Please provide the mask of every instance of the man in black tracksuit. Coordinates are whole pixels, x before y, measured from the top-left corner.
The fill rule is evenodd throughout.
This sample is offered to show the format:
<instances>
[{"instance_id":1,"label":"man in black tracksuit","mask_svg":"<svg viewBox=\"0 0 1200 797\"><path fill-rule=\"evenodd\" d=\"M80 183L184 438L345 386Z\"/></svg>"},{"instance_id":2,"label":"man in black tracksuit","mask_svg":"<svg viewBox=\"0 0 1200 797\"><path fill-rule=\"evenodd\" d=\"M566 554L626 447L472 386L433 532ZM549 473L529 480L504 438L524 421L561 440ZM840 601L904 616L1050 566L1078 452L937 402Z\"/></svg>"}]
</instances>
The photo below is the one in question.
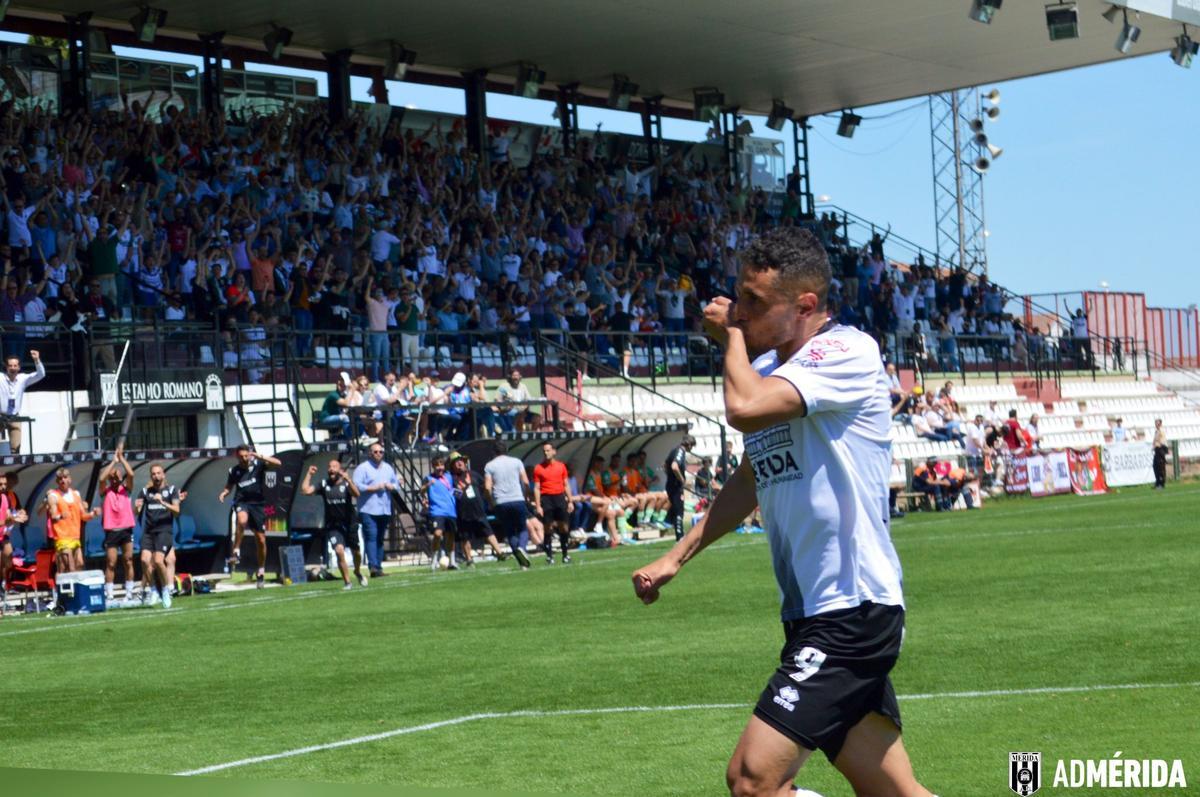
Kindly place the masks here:
<instances>
[{"instance_id":1,"label":"man in black tracksuit","mask_svg":"<svg viewBox=\"0 0 1200 797\"><path fill-rule=\"evenodd\" d=\"M697 443L691 434L685 434L680 445L672 449L665 462L666 478L666 490L669 501L668 522L674 529L676 540L681 539L684 533L683 522L683 493L686 481L687 467L687 455Z\"/></svg>"}]
</instances>

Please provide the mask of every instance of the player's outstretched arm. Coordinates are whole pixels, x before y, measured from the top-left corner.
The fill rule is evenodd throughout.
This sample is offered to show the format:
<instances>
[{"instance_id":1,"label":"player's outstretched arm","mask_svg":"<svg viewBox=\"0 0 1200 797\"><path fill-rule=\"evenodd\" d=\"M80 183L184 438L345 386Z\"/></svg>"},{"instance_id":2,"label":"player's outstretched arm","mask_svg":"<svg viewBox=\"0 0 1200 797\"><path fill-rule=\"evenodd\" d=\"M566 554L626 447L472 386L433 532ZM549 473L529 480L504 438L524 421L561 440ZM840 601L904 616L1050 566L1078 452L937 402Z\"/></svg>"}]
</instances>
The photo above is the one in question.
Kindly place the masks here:
<instances>
[{"instance_id":1,"label":"player's outstretched arm","mask_svg":"<svg viewBox=\"0 0 1200 797\"><path fill-rule=\"evenodd\" d=\"M757 505L754 477L747 457L736 469L729 482L717 496L706 515L662 557L635 572L632 577L636 595L647 605L658 599L660 589L676 575L682 566L709 545L735 528Z\"/></svg>"}]
</instances>

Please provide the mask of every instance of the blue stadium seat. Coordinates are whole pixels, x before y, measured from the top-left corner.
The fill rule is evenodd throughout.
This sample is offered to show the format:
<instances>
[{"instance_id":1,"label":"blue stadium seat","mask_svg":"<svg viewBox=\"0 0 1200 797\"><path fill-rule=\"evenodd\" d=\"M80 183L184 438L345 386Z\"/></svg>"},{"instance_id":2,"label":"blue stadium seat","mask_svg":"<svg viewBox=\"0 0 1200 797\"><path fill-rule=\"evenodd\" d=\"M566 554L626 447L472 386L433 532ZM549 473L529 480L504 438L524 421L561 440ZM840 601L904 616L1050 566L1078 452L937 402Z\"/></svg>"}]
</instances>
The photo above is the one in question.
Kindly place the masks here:
<instances>
[{"instance_id":1,"label":"blue stadium seat","mask_svg":"<svg viewBox=\"0 0 1200 797\"><path fill-rule=\"evenodd\" d=\"M197 528L194 518L188 515L180 514L176 521L175 546L176 550L191 550L208 549L216 547L216 538L201 539L197 537Z\"/></svg>"}]
</instances>

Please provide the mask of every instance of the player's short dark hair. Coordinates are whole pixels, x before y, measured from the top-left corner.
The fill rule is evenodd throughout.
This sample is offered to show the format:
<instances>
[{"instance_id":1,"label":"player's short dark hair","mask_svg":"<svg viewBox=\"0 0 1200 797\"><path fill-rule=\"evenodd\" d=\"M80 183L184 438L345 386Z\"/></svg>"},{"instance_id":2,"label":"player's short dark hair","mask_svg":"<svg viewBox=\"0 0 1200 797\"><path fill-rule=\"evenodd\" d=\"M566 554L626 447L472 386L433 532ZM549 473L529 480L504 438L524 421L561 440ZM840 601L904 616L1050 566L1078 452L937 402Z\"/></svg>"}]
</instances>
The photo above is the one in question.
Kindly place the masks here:
<instances>
[{"instance_id":1,"label":"player's short dark hair","mask_svg":"<svg viewBox=\"0 0 1200 797\"><path fill-rule=\"evenodd\" d=\"M248 452L251 450L249 446L244 444L240 444L235 449L235 453L239 454L244 451Z\"/></svg>"},{"instance_id":2,"label":"player's short dark hair","mask_svg":"<svg viewBox=\"0 0 1200 797\"><path fill-rule=\"evenodd\" d=\"M433 468L440 464L445 464L445 458L440 455L434 455L430 460L430 467Z\"/></svg>"},{"instance_id":3,"label":"player's short dark hair","mask_svg":"<svg viewBox=\"0 0 1200 797\"><path fill-rule=\"evenodd\" d=\"M502 440L496 440L493 445L496 457L507 454L508 450L506 442Z\"/></svg>"},{"instance_id":4,"label":"player's short dark hair","mask_svg":"<svg viewBox=\"0 0 1200 797\"><path fill-rule=\"evenodd\" d=\"M744 268L757 271L766 270L777 271L780 284L793 295L803 292L814 292L818 298L818 309L825 309L832 276L827 253L818 238L808 228L782 227L770 230L752 241L747 247L742 258Z\"/></svg>"},{"instance_id":5,"label":"player's short dark hair","mask_svg":"<svg viewBox=\"0 0 1200 797\"><path fill-rule=\"evenodd\" d=\"M1013 419L1017 418L1017 412L1015 409L1011 409L1008 414L1009 419Z\"/></svg>"},{"instance_id":6,"label":"player's short dark hair","mask_svg":"<svg viewBox=\"0 0 1200 797\"><path fill-rule=\"evenodd\" d=\"M684 445L696 446L696 441L695 437L690 434L686 434L683 436L682 443Z\"/></svg>"}]
</instances>

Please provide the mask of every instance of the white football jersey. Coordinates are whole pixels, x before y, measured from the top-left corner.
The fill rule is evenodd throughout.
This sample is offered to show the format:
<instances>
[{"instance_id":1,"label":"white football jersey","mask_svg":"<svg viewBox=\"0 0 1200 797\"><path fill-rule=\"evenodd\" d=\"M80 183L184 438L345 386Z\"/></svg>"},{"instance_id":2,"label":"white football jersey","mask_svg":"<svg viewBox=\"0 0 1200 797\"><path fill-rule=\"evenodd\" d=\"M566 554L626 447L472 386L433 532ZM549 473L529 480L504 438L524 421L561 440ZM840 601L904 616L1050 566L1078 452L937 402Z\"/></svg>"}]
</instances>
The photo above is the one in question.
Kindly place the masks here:
<instances>
[{"instance_id":1,"label":"white football jersey","mask_svg":"<svg viewBox=\"0 0 1200 797\"><path fill-rule=\"evenodd\" d=\"M745 453L751 463L781 595L783 620L794 620L869 602L887 605L903 605L900 564L890 537L888 494L891 464L888 430L891 421L887 379L876 341L858 329L837 325L824 329L782 365L773 350L757 358L752 365L759 374L787 379L807 403L807 415L744 436Z\"/></svg>"}]
</instances>

